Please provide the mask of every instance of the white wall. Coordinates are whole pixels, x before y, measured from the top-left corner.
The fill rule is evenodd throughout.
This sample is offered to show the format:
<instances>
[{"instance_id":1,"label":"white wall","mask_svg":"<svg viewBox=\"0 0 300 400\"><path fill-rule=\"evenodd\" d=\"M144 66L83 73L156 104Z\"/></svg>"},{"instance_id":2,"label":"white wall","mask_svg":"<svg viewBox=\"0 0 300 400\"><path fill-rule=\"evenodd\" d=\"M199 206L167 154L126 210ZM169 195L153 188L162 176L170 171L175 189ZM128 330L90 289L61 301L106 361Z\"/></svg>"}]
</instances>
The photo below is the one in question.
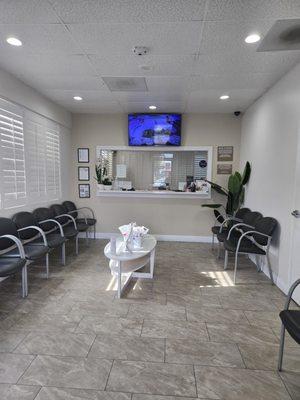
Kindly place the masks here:
<instances>
[{"instance_id":1,"label":"white wall","mask_svg":"<svg viewBox=\"0 0 300 400\"><path fill-rule=\"evenodd\" d=\"M91 207L95 210L99 223L96 230L101 233L111 233L116 231L118 226L133 220L150 227L152 233L163 235L174 235L200 237L206 237L211 235L212 217L212 211L201 207L202 201L193 199L185 199L113 198L96 197L96 181L91 177L91 199L78 199L77 156L77 147L86 147L90 148L90 162L91 174L93 178L96 159L96 145L127 145L127 115L121 114L109 115L77 114L73 117L72 140L72 156L73 162L72 173L73 177L72 181L73 185L72 196L74 201L81 206L85 205ZM217 179L221 184L226 184L228 176L216 176L216 153L218 145L234 145L234 168L239 168L240 126L240 119L230 115L214 114L191 114L183 116L182 131L182 146L214 146L213 179Z\"/></svg>"},{"instance_id":2,"label":"white wall","mask_svg":"<svg viewBox=\"0 0 300 400\"><path fill-rule=\"evenodd\" d=\"M293 203L297 148L300 126L300 63L278 82L262 97L249 108L242 119L241 158L241 165L248 159L252 165L252 175L246 193L246 205L253 209L261 211L264 215L274 217L279 221L280 227L271 249L273 267L277 276L277 283L285 292L290 284L289 280L291 231Z\"/></svg>"},{"instance_id":3,"label":"white wall","mask_svg":"<svg viewBox=\"0 0 300 400\"><path fill-rule=\"evenodd\" d=\"M48 118L60 124L62 133L61 140L61 170L62 192L61 200L68 199L70 195L70 176L71 154L71 124L72 122L71 113L46 98L32 88L28 86L18 79L7 72L0 69L0 97L12 102L16 103L32 111ZM28 210L38 207L38 204L31 205L13 210L0 210L0 216L10 216L17 211ZM47 203L40 206L46 206L49 204Z\"/></svg>"}]
</instances>

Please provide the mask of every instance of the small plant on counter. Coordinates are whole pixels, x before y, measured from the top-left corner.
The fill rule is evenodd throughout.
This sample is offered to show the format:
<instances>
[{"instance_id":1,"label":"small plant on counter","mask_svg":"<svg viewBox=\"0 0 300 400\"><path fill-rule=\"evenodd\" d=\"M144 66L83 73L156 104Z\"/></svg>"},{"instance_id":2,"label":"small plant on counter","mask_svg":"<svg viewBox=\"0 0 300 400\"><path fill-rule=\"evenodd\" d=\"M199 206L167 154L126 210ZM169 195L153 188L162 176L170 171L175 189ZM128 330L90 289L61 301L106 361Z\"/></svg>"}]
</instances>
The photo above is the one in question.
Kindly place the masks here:
<instances>
[{"instance_id":1,"label":"small plant on counter","mask_svg":"<svg viewBox=\"0 0 300 400\"><path fill-rule=\"evenodd\" d=\"M226 214L230 215L234 215L239 208L240 208L244 201L245 190L245 186L248 182L250 178L251 172L251 167L249 162L247 161L242 175L237 171L229 177L227 189L213 182L207 181L211 186L211 189L220 194L227 197L227 203L225 208ZM218 204L203 204L202 207L206 207L216 209L223 207L223 204L216 203Z\"/></svg>"},{"instance_id":2,"label":"small plant on counter","mask_svg":"<svg viewBox=\"0 0 300 400\"><path fill-rule=\"evenodd\" d=\"M106 174L106 168L100 165L101 164L96 164L95 167L95 172L96 176L94 177L96 180L98 184L103 184L103 181Z\"/></svg>"},{"instance_id":3,"label":"small plant on counter","mask_svg":"<svg viewBox=\"0 0 300 400\"><path fill-rule=\"evenodd\" d=\"M110 179L106 177L102 182L103 185L110 186L112 185L112 181Z\"/></svg>"}]
</instances>

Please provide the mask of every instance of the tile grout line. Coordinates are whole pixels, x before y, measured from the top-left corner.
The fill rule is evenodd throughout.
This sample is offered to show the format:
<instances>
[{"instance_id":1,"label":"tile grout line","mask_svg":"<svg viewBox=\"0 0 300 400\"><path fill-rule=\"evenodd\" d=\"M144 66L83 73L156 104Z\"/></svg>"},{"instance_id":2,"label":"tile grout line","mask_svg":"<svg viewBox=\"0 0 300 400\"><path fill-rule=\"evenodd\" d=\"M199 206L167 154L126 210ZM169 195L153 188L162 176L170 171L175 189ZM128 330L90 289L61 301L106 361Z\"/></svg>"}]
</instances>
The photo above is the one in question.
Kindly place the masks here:
<instances>
[{"instance_id":1,"label":"tile grout line","mask_svg":"<svg viewBox=\"0 0 300 400\"><path fill-rule=\"evenodd\" d=\"M113 368L115 360L112 360L112 362L107 378L104 389L102 390L105 391L106 391L107 387L111 372Z\"/></svg>"},{"instance_id":2,"label":"tile grout line","mask_svg":"<svg viewBox=\"0 0 300 400\"><path fill-rule=\"evenodd\" d=\"M15 384L17 385L23 377L25 374L29 369L38 356L39 355L34 355L34 356L32 360L23 372Z\"/></svg>"}]
</instances>

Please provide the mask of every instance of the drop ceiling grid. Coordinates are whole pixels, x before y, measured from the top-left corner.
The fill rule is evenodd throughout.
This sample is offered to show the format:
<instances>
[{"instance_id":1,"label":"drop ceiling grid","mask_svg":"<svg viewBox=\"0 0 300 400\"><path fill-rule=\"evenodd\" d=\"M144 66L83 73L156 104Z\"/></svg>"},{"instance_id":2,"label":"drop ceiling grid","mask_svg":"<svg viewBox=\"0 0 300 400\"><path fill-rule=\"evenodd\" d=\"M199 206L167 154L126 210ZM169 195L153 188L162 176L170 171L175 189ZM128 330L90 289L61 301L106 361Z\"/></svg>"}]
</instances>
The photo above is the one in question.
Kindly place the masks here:
<instances>
[{"instance_id":1,"label":"drop ceiling grid","mask_svg":"<svg viewBox=\"0 0 300 400\"><path fill-rule=\"evenodd\" d=\"M300 2L296 0L107 0L88 1L74 0L12 0L8 2L0 2L0 66L14 74L50 98L74 112L133 112L146 111L149 104L154 102L160 111L197 112L232 112L237 109L244 110L269 87L300 60L300 52L256 53L256 46L244 45L244 37L255 28L264 35L278 18L300 18ZM149 91L144 93L111 93L103 82L100 76L145 76ZM25 44L22 49L9 48L4 39L11 34L19 35ZM144 45L150 48L149 56L141 57L134 56L131 51L134 45ZM224 92L230 92L231 100L223 103L217 98ZM76 94L82 94L84 100L75 104L71 98ZM150 65L150 70L141 70L140 65Z\"/></svg>"}]
</instances>

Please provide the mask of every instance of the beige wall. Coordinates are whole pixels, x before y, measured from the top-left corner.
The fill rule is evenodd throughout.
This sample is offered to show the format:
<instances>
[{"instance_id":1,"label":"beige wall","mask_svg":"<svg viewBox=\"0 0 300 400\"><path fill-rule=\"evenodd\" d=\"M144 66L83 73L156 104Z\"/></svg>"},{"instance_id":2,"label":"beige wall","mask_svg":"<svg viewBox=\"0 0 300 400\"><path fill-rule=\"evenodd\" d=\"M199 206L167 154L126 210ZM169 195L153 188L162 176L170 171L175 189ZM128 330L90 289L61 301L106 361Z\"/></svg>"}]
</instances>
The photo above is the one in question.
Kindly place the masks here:
<instances>
[{"instance_id":1,"label":"beige wall","mask_svg":"<svg viewBox=\"0 0 300 400\"><path fill-rule=\"evenodd\" d=\"M127 116L123 114L108 115L86 114L75 114L73 118L72 143L72 156L73 160L72 169L72 193L73 199L77 204L90 206L95 210L99 223L97 227L97 232L104 233L110 233L115 232L118 226L134 220L151 228L151 233L166 235L204 236L210 235L210 228L213 221L211 211L201 207L201 201L192 199L182 199L111 198L96 197L96 181L91 178L91 199L78 199L77 158L77 147L86 147L90 148L90 160L91 176L93 175L96 158L96 145L127 145ZM182 133L182 146L214 146L213 179L216 179L216 146L221 145L234 145L234 168L239 168L240 126L240 120L232 115L190 114L183 116ZM226 184L226 176L218 177L221 184Z\"/></svg>"}]
</instances>

